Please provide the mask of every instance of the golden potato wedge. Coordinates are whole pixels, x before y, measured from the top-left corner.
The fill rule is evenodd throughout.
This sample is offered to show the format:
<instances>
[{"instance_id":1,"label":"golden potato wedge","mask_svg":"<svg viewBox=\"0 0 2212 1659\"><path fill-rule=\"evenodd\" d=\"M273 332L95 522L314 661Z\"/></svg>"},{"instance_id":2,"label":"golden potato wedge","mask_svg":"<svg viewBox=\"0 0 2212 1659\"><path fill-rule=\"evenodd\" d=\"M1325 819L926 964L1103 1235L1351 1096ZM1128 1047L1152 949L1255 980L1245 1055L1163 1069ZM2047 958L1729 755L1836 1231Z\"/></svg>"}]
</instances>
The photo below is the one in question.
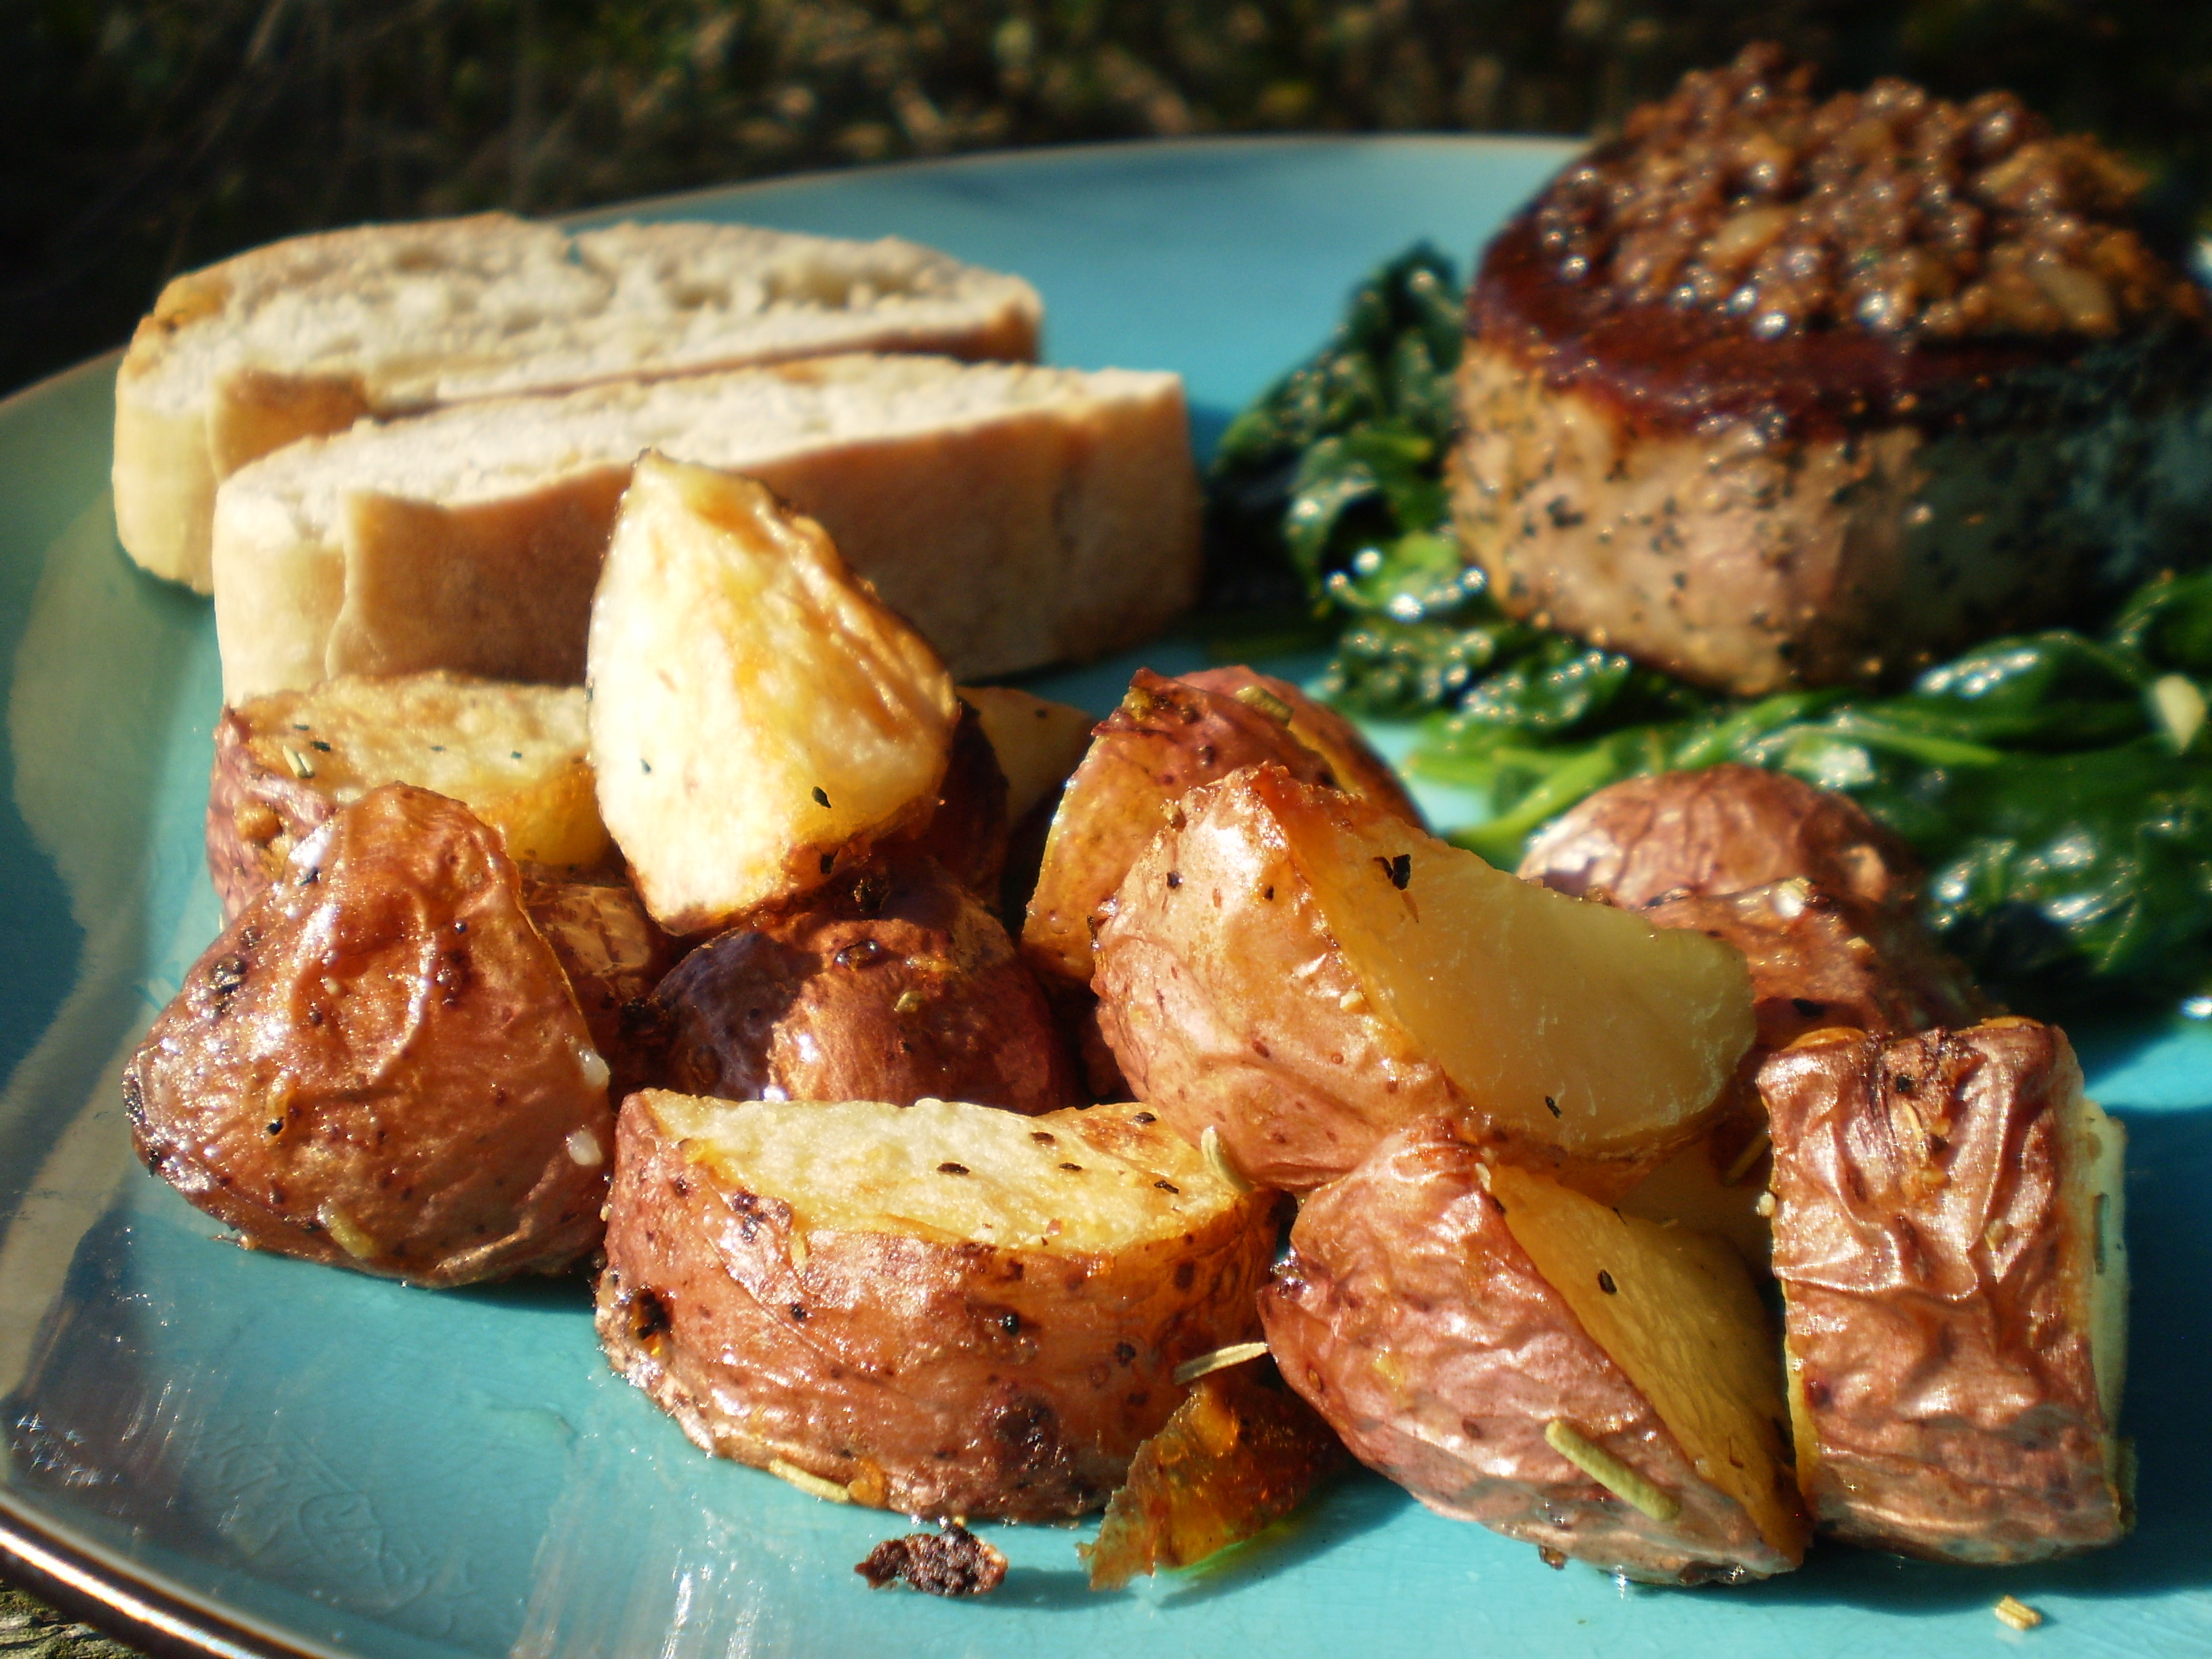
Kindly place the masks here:
<instances>
[{"instance_id":1,"label":"golden potato wedge","mask_svg":"<svg viewBox=\"0 0 2212 1659\"><path fill-rule=\"evenodd\" d=\"M508 854L519 862L568 870L586 870L606 860L611 847L599 817L586 750L585 698L580 688L516 684L440 672L385 678L341 676L307 690L274 693L224 710L217 725L205 836L210 872L228 919L280 872L293 846L336 811L386 782L405 782L455 799L503 835Z\"/></svg>"},{"instance_id":2,"label":"golden potato wedge","mask_svg":"<svg viewBox=\"0 0 2212 1659\"><path fill-rule=\"evenodd\" d=\"M1101 1026L1135 1092L1193 1140L1211 1127L1249 1178L1295 1192L1347 1172L1390 1129L1437 1112L1457 1118L1506 1152L1613 1196L1689 1138L1713 1111L1753 1035L1749 983L1740 952L1695 933L1656 930L1638 916L1519 881L1378 808L1263 765L1183 797L1182 829L1169 827L1133 866L1097 937Z\"/></svg>"},{"instance_id":3,"label":"golden potato wedge","mask_svg":"<svg viewBox=\"0 0 2212 1659\"><path fill-rule=\"evenodd\" d=\"M977 714L1007 783L1006 812L1010 823L1018 824L1036 809L1050 802L1076 769L1090 744L1095 720L1085 710L1044 699L1017 688L997 686L961 686L957 694Z\"/></svg>"},{"instance_id":4,"label":"golden potato wedge","mask_svg":"<svg viewBox=\"0 0 2212 1659\"><path fill-rule=\"evenodd\" d=\"M596 1322L611 1363L708 1450L778 1473L810 1491L912 1514L1043 1519L1094 1510L1121 1483L1135 1450L1164 1424L1182 1395L1171 1374L1185 1360L1256 1334L1255 1297L1275 1245L1270 1197L1233 1190L1149 1112L1130 1104L1026 1117L975 1105L715 1102L650 1091L631 1097L623 1111Z\"/></svg>"},{"instance_id":5,"label":"golden potato wedge","mask_svg":"<svg viewBox=\"0 0 2212 1659\"><path fill-rule=\"evenodd\" d=\"M1518 869L1521 876L1576 896L1602 896L1626 908L1640 908L1662 897L1723 896L1801 877L1848 899L1875 906L1907 906L1917 895L1921 876L1919 863L1902 841L1846 798L1781 773L1731 763L1694 771L1658 774L1628 779L1595 792L1543 830L1530 844Z\"/></svg>"},{"instance_id":6,"label":"golden potato wedge","mask_svg":"<svg viewBox=\"0 0 2212 1659\"><path fill-rule=\"evenodd\" d=\"M295 848L284 878L253 899L198 963L128 1064L124 1091L138 1155L190 1200L234 1229L247 1245L433 1285L566 1268L598 1243L614 1126L607 1099L608 1073L554 952L525 913L519 872L495 832L447 797L395 783L343 807Z\"/></svg>"},{"instance_id":7,"label":"golden potato wedge","mask_svg":"<svg viewBox=\"0 0 2212 1659\"><path fill-rule=\"evenodd\" d=\"M1134 1577L1193 1565L1255 1535L1298 1508L1325 1474L1344 1459L1344 1448L1334 1431L1299 1396L1283 1387L1263 1360L1201 1376L1162 1429L1138 1449L1127 1482L1112 1495L1095 1541L1084 1553L1092 1590L1121 1589Z\"/></svg>"},{"instance_id":8,"label":"golden potato wedge","mask_svg":"<svg viewBox=\"0 0 2212 1659\"><path fill-rule=\"evenodd\" d=\"M1799 1480L1820 1527L1853 1541L1930 1558L1984 1564L2031 1561L2113 1542L2131 1524L2123 1447L2113 1431L2124 1382L2127 1273L2123 1209L2124 1132L2084 1097L2081 1071L2063 1031L2023 1018L1997 1018L1971 1029L1881 1040L1854 1030L1813 1033L1768 1063L1759 1076L1773 1133L1774 1268L1785 1292L1787 1352Z\"/></svg>"},{"instance_id":9,"label":"golden potato wedge","mask_svg":"<svg viewBox=\"0 0 2212 1659\"><path fill-rule=\"evenodd\" d=\"M696 949L662 981L652 998L665 1054L655 1080L679 1092L732 1099L882 1100L902 1106L930 1096L1036 1114L1087 1102L1043 995L995 916L931 860L910 858L838 877L800 905L718 936Z\"/></svg>"},{"instance_id":10,"label":"golden potato wedge","mask_svg":"<svg viewBox=\"0 0 2212 1659\"><path fill-rule=\"evenodd\" d=\"M818 525L784 507L758 483L648 453L626 490L594 599L587 644L591 749L603 818L629 863L649 913L677 935L712 932L745 911L813 890L875 844L921 827L934 811L960 708L949 676L931 647L853 575Z\"/></svg>"},{"instance_id":11,"label":"golden potato wedge","mask_svg":"<svg viewBox=\"0 0 2212 1659\"><path fill-rule=\"evenodd\" d=\"M1736 1582L1790 1570L1802 1559L1807 1530L1780 1431L1782 1380L1765 1316L1741 1261L1723 1244L1629 1218L1531 1171L1487 1164L1449 1119L1431 1118L1401 1128L1354 1172L1310 1196L1291 1231L1291 1249L1261 1299L1267 1340L1285 1378L1335 1428L1352 1453L1437 1510L1632 1577L1670 1583Z\"/></svg>"},{"instance_id":12,"label":"golden potato wedge","mask_svg":"<svg viewBox=\"0 0 2212 1659\"><path fill-rule=\"evenodd\" d=\"M1301 781L1346 788L1385 780L1389 790L1376 803L1417 824L1420 821L1385 766L1367 753L1356 732L1285 684L1244 671L1216 670L1212 687L1192 678L1171 680L1139 670L1121 704L1096 728L1094 741L1068 783L1051 825L1022 933L1022 951L1038 972L1073 986L1089 985L1094 968L1093 938L1103 907L1186 792L1256 763L1275 762ZM1300 738L1301 710L1309 732L1324 731L1345 750L1351 784L1328 756Z\"/></svg>"}]
</instances>

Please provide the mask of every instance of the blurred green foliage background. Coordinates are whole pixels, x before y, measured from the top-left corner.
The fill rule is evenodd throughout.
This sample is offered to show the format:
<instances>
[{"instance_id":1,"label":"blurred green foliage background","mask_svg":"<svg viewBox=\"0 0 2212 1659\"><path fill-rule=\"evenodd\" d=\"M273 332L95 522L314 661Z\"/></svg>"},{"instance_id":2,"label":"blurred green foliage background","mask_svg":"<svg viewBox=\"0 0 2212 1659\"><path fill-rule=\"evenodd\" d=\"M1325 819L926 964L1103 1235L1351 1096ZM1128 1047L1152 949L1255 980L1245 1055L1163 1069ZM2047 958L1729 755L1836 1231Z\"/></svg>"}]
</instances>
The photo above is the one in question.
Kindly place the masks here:
<instances>
[{"instance_id":1,"label":"blurred green foliage background","mask_svg":"<svg viewBox=\"0 0 2212 1659\"><path fill-rule=\"evenodd\" d=\"M764 173L1002 146L1215 132L1454 130L1575 132L1601 129L1690 68L1725 58L1749 38L1772 38L1821 63L1837 87L1900 72L1953 94L2008 83L2066 126L2095 129L2155 167L2164 207L2191 214L2212 179L2212 9L2143 0L1376 0L1362 5L1294 0L0 0L0 129L7 135L0 180L0 388L119 342L167 275L283 234L339 223L500 206L544 212Z\"/></svg>"}]
</instances>

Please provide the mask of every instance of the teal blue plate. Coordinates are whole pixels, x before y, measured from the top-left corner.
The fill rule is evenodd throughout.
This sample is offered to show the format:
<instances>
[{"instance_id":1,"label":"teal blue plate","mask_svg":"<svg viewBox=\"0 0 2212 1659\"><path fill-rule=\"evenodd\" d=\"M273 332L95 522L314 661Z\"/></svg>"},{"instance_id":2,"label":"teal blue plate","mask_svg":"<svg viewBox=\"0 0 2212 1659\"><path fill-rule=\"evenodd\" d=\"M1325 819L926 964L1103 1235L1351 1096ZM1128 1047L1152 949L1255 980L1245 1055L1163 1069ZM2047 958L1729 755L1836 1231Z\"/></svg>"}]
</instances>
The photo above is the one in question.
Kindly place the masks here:
<instances>
[{"instance_id":1,"label":"teal blue plate","mask_svg":"<svg viewBox=\"0 0 2212 1659\"><path fill-rule=\"evenodd\" d=\"M218 678L207 608L136 571L116 549L106 497L112 360L88 365L0 404L0 606L13 799L0 817L0 1562L161 1642L222 1650L418 1656L1235 1655L1329 1651L1361 1655L1979 1655L2015 1642L2042 1656L2212 1654L2212 1423L2203 1194L2212 1186L2212 1032L2159 1020L2079 1034L2099 1093L2129 1124L2136 1343L2126 1412L2142 1452L2141 1528L2124 1546L2070 1564L1998 1572L1948 1570L1830 1547L1795 1576L1745 1589L1672 1592L1630 1588L1425 1511L1381 1480L1360 1475L1224 1565L1097 1597L1083 1587L1073 1528L993 1528L1013 1566L1000 1592L974 1605L867 1589L851 1570L893 1518L819 1503L759 1473L706 1458L599 1359L580 1281L433 1294L243 1251L131 1162L115 1082L121 1057L216 927L198 836ZM1323 337L1355 278L1421 235L1462 258L1568 152L1553 142L1413 140L1188 143L1078 149L886 169L702 194L639 210L867 236L895 231L1030 276L1049 304L1048 351L1062 362L1177 368L1188 377L1204 444L1236 407ZM1050 686L1097 708L1111 703L1135 658ZM2015 1637L1990 1611L2008 1592L2043 1612L2040 1629ZM1191 661L1190 647L1144 653L1162 669Z\"/></svg>"}]
</instances>

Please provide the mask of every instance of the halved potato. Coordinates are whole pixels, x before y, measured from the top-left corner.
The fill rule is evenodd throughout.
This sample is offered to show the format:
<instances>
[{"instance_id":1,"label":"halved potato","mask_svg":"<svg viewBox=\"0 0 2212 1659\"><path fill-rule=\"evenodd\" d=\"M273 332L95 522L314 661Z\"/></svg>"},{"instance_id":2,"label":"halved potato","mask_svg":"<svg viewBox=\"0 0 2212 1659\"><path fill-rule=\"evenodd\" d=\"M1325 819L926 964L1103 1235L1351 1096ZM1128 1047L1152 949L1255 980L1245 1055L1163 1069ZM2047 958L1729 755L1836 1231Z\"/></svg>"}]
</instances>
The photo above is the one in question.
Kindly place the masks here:
<instances>
[{"instance_id":1,"label":"halved potato","mask_svg":"<svg viewBox=\"0 0 2212 1659\"><path fill-rule=\"evenodd\" d=\"M1120 1589L1135 1577L1194 1565L1258 1534L1301 1505L1324 1474L1343 1460L1343 1446L1328 1424L1272 1376L1273 1367L1260 1360L1201 1377L1164 1427L1138 1450L1127 1483L1113 1494L1095 1542L1084 1552L1093 1590Z\"/></svg>"},{"instance_id":2,"label":"halved potato","mask_svg":"<svg viewBox=\"0 0 2212 1659\"><path fill-rule=\"evenodd\" d=\"M503 835L508 855L524 864L580 871L605 860L611 848L599 812L586 750L586 704L581 688L515 684L439 672L384 678L340 676L307 690L271 694L224 710L217 724L205 835L210 872L228 918L278 874L294 845L336 811L382 784L404 781L457 799Z\"/></svg>"},{"instance_id":3,"label":"halved potato","mask_svg":"<svg viewBox=\"0 0 2212 1659\"><path fill-rule=\"evenodd\" d=\"M929 645L854 576L818 525L787 509L757 482L647 454L625 493L594 600L587 643L591 749L603 818L629 864L647 909L672 933L707 933L744 912L812 890L878 842L921 828L934 811L960 709L950 677Z\"/></svg>"},{"instance_id":4,"label":"halved potato","mask_svg":"<svg viewBox=\"0 0 2212 1659\"><path fill-rule=\"evenodd\" d=\"M256 897L194 966L128 1065L124 1090L137 1149L152 1170L254 1247L427 1284L450 1285L568 1267L598 1243L614 1127L607 1097L609 1073L555 953L525 912L520 874L497 835L453 799L404 785L386 785L339 811L295 849L284 878Z\"/></svg>"},{"instance_id":5,"label":"halved potato","mask_svg":"<svg viewBox=\"0 0 2212 1659\"><path fill-rule=\"evenodd\" d=\"M1297 1191L1348 1171L1390 1129L1438 1111L1455 1117L1516 1158L1560 1170L1577 1182L1613 1195L1692 1135L1715 1107L1754 1033L1749 983L1740 952L1695 933L1658 931L1638 916L1520 881L1383 811L1267 765L1186 795L1181 829L1168 827L1131 868L1099 933L1097 980L1103 1029L1134 1091L1193 1140L1213 1127L1236 1164L1254 1181Z\"/></svg>"},{"instance_id":6,"label":"halved potato","mask_svg":"<svg viewBox=\"0 0 2212 1659\"><path fill-rule=\"evenodd\" d=\"M1786 1571L1802 1560L1807 1532L1780 1431L1783 1381L1765 1317L1741 1263L1721 1243L1629 1218L1533 1172L1488 1164L1448 1119L1431 1118L1399 1130L1354 1172L1308 1198L1291 1231L1291 1250L1261 1299L1267 1339L1285 1376L1334 1427L1354 1454L1434 1509L1611 1571L1655 1582L1735 1582Z\"/></svg>"},{"instance_id":7,"label":"halved potato","mask_svg":"<svg viewBox=\"0 0 2212 1659\"><path fill-rule=\"evenodd\" d=\"M1244 670L1212 670L1212 684L1196 677L1170 680L1140 669L1120 706L1096 728L1095 738L1063 793L1048 837L1021 940L1024 954L1041 973L1076 987L1089 985L1094 968L1093 938L1104 906L1136 858L1168 821L1185 792L1255 763L1272 761L1300 780L1359 792L1363 787L1381 791L1377 804L1419 824L1419 816L1389 771L1348 726L1287 684ZM1325 732L1339 759L1305 742L1301 732Z\"/></svg>"},{"instance_id":8,"label":"halved potato","mask_svg":"<svg viewBox=\"0 0 2212 1659\"><path fill-rule=\"evenodd\" d=\"M2124 1372L2127 1268L2123 1224L2123 1130L2084 1097L2081 1071L2063 1031L2009 1017L1965 1030L1883 1040L1846 1030L1810 1035L1767 1064L1759 1077L1774 1137L1774 1266L1787 1302L1787 1349L1799 1480L1820 1526L1854 1541L1936 1559L1987 1564L2030 1561L2112 1542L2131 1524L2124 1448L2114 1433Z\"/></svg>"},{"instance_id":9,"label":"halved potato","mask_svg":"<svg viewBox=\"0 0 2212 1659\"><path fill-rule=\"evenodd\" d=\"M913 1514L1046 1518L1097 1508L1123 1480L1131 1458L1182 1398L1171 1374L1184 1360L1255 1334L1255 1296L1275 1245L1270 1197L1233 1189L1146 1109L1109 1105L1029 1118L975 1105L718 1102L651 1091L631 1097L622 1115L597 1328L613 1364L707 1449L779 1473L811 1491Z\"/></svg>"},{"instance_id":10,"label":"halved potato","mask_svg":"<svg viewBox=\"0 0 2212 1659\"><path fill-rule=\"evenodd\" d=\"M1234 697L1281 720L1292 738L1326 763L1339 789L1389 811L1413 824L1426 827L1422 813L1393 768L1376 752L1358 729L1341 714L1310 697L1290 682L1260 673L1245 665L1229 665L1185 673L1182 683Z\"/></svg>"}]
</instances>

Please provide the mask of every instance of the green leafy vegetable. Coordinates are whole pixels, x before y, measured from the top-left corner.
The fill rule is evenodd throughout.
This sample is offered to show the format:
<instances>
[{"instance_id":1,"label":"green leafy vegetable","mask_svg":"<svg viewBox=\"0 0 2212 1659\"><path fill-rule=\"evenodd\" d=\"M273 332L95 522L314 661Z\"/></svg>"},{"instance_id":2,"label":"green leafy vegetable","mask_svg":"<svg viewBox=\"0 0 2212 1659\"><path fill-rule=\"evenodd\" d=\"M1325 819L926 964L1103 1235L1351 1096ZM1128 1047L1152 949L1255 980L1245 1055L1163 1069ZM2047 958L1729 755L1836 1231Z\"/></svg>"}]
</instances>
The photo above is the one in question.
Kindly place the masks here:
<instances>
[{"instance_id":1,"label":"green leafy vegetable","mask_svg":"<svg viewBox=\"0 0 2212 1659\"><path fill-rule=\"evenodd\" d=\"M1534 830L1599 787L1632 775L1736 760L1784 770L1850 795L1908 839L1929 866L1929 921L1997 994L2035 1006L2109 998L2188 997L2192 1011L2212 1013L2212 738L2204 733L2212 667L2212 571L2159 579L2139 591L2097 632L2057 629L1986 642L1925 672L1904 693L1795 690L1748 702L1717 696L1614 653L1504 617L1451 539L1443 465L1450 435L1449 374L1456 360L1460 307L1449 263L1424 246L1400 257L1361 285L1336 336L1231 424L1212 474L1217 530L1229 526L1245 556L1289 573L1338 635L1322 690L1356 712L1425 722L1413 769L1479 793L1490 815L1455 839L1510 868Z\"/></svg>"}]
</instances>

